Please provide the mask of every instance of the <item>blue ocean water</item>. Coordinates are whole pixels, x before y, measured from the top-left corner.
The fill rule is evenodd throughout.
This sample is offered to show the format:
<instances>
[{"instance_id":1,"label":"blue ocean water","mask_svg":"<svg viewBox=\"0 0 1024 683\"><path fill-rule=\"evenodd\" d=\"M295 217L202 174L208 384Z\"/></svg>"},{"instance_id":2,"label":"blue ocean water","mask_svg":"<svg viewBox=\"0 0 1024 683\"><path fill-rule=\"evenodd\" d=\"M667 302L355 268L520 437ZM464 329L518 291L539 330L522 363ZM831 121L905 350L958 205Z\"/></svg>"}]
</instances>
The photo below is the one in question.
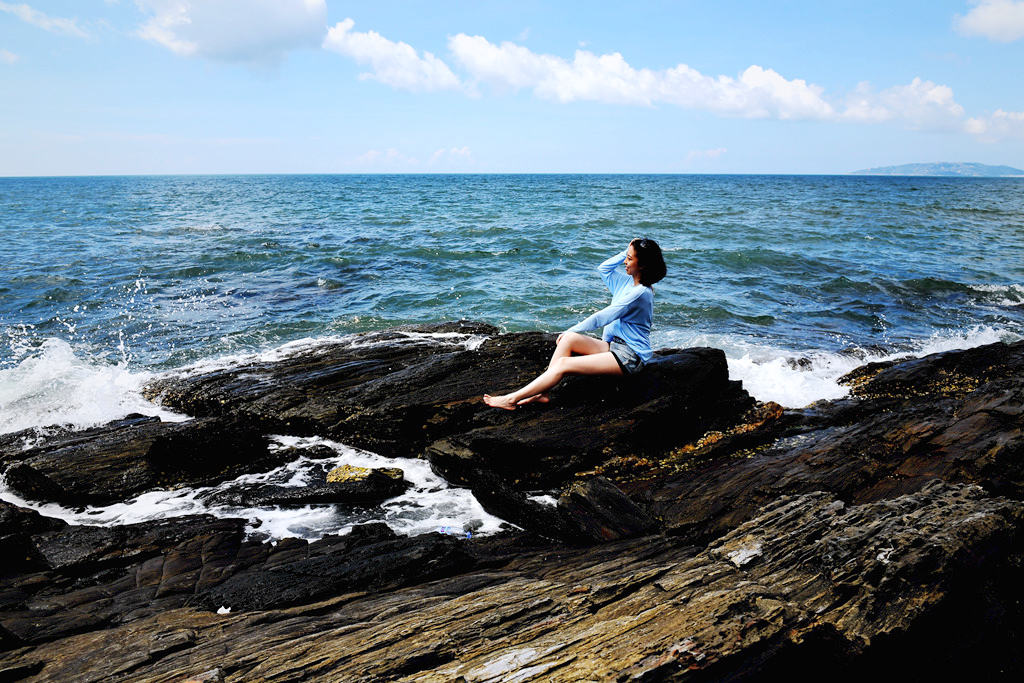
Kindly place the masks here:
<instances>
[{"instance_id":1,"label":"blue ocean water","mask_svg":"<svg viewBox=\"0 0 1024 683\"><path fill-rule=\"evenodd\" d=\"M0 414L0 431L59 421L87 423L123 409L139 378L231 354L264 351L298 339L315 339L409 323L466 318L490 322L506 330L563 330L606 304L608 296L593 267L638 235L658 239L665 251L669 276L656 286L654 346L709 344L726 348L733 372L759 397L794 405L835 394L839 371L873 357L965 346L1024 335L1024 179L983 179L838 176L493 175L323 175L319 176L187 176L0 179ZM62 405L78 392L77 408Z\"/></svg>"}]
</instances>

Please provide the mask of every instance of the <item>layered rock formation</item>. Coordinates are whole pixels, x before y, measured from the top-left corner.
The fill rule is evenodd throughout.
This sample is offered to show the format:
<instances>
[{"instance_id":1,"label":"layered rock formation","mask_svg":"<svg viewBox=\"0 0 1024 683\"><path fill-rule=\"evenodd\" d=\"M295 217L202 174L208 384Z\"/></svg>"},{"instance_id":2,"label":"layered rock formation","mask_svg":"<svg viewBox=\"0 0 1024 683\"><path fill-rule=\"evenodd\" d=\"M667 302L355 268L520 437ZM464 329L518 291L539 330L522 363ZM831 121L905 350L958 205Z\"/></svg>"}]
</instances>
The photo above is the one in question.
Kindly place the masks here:
<instances>
[{"instance_id":1,"label":"layered rock formation","mask_svg":"<svg viewBox=\"0 0 1024 683\"><path fill-rule=\"evenodd\" d=\"M1019 677L1024 474L1024 343L996 345L859 370L851 375L852 397L795 411L755 402L728 376L723 353L712 349L668 350L638 377L569 378L552 393L552 401L507 412L483 407L479 395L521 385L544 368L554 337L537 333L500 335L488 326L463 322L361 335L291 357L158 381L149 394L196 419L175 425L134 417L86 432L0 436L0 453L9 486L25 498L80 506L120 500L152 488L218 483L296 458L299 452L267 447L268 434L321 435L389 455L426 458L450 482L470 487L485 508L518 526L496 536L468 538L438 534L402 538L382 524L363 525L344 536L267 543L244 535L244 521L198 516L108 528L69 525L7 503L0 504L0 546L9 558L0 575L0 675L11 680L617 680L807 678L859 679L867 675ZM237 490L268 504L328 495L327 491ZM539 488L558 499L552 506L534 495Z\"/></svg>"}]
</instances>

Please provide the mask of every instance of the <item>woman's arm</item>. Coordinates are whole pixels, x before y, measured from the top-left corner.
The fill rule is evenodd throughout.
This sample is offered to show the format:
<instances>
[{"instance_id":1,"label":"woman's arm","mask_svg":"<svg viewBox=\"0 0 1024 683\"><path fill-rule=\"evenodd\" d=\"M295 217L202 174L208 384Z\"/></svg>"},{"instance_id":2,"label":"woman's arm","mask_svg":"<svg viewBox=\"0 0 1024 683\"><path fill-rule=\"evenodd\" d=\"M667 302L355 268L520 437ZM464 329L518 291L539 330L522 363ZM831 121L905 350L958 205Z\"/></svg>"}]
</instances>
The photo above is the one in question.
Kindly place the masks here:
<instances>
[{"instance_id":1,"label":"woman's arm","mask_svg":"<svg viewBox=\"0 0 1024 683\"><path fill-rule=\"evenodd\" d=\"M624 316L632 309L634 304L646 291L642 288L638 288L637 292L627 300L619 303L612 304L588 317L567 330L567 332L584 332L603 327L611 322Z\"/></svg>"},{"instance_id":2,"label":"woman's arm","mask_svg":"<svg viewBox=\"0 0 1024 683\"><path fill-rule=\"evenodd\" d=\"M624 262L628 251L628 245L627 249L601 263L597 269L606 285L613 294L627 284L632 284L632 279L626 274L618 270L618 266Z\"/></svg>"}]
</instances>

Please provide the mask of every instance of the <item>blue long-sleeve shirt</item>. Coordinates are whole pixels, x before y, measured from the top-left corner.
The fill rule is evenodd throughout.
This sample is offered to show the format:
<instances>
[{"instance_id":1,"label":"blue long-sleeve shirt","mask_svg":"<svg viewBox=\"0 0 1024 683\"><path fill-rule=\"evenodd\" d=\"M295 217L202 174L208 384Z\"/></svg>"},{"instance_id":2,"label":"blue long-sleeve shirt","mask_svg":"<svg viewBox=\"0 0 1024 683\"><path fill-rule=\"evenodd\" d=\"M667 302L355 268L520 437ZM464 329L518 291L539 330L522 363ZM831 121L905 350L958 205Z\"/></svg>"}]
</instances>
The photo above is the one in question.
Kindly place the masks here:
<instances>
[{"instance_id":1,"label":"blue long-sleeve shirt","mask_svg":"<svg viewBox=\"0 0 1024 683\"><path fill-rule=\"evenodd\" d=\"M649 361L653 354L650 344L649 337L653 314L653 289L643 285L634 285L633 278L617 267L625 261L628 249L598 265L598 271L612 294L611 304L570 328L568 332L585 332L603 326L602 340L609 342L615 337L619 337L639 355L644 362Z\"/></svg>"}]
</instances>

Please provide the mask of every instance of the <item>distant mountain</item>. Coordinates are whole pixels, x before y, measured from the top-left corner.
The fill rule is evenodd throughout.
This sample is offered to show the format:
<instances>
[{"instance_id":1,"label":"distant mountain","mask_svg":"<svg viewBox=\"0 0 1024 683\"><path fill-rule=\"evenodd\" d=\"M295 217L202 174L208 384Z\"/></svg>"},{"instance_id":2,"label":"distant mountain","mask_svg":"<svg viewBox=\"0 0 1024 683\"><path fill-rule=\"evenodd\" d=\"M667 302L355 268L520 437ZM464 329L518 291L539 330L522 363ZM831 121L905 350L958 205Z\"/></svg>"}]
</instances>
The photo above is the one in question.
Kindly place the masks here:
<instances>
[{"instance_id":1,"label":"distant mountain","mask_svg":"<svg viewBox=\"0 0 1024 683\"><path fill-rule=\"evenodd\" d=\"M914 163L895 166L881 167L855 171L852 173L858 175L885 175L963 177L1003 177L1024 176L1024 170L1006 166L993 166L977 163L966 163L941 162L937 163Z\"/></svg>"}]
</instances>

